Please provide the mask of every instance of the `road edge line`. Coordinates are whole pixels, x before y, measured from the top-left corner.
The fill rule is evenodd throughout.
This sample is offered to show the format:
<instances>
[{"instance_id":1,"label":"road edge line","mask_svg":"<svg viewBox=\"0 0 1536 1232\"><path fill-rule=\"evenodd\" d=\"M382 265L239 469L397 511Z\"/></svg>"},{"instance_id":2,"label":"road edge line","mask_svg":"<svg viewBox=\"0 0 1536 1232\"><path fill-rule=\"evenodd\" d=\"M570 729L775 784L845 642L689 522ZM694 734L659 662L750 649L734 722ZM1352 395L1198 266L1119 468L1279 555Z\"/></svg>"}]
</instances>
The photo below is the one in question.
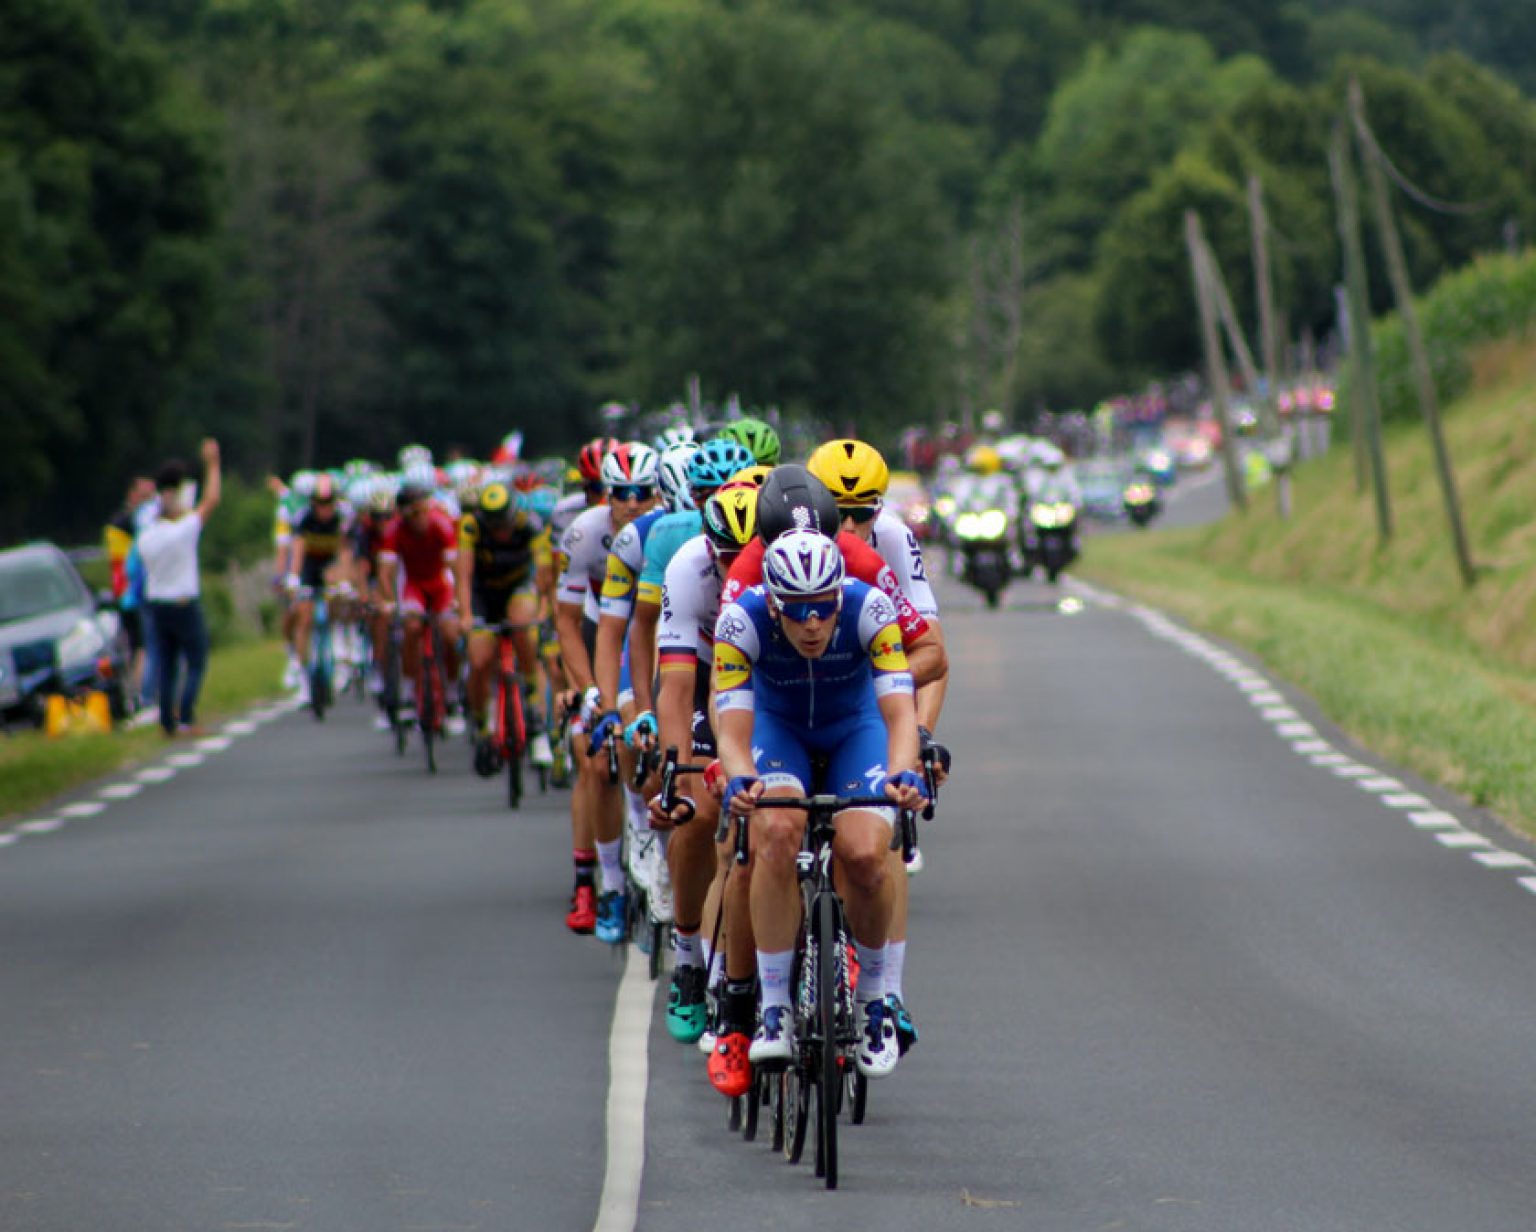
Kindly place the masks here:
<instances>
[{"instance_id":1,"label":"road edge line","mask_svg":"<svg viewBox=\"0 0 1536 1232\"><path fill-rule=\"evenodd\" d=\"M629 951L616 997L609 1041L609 1086L606 1111L606 1161L603 1186L594 1232L632 1232L637 1220L644 1165L649 1036L657 983L651 980L645 963L634 961L634 951Z\"/></svg>"}]
</instances>

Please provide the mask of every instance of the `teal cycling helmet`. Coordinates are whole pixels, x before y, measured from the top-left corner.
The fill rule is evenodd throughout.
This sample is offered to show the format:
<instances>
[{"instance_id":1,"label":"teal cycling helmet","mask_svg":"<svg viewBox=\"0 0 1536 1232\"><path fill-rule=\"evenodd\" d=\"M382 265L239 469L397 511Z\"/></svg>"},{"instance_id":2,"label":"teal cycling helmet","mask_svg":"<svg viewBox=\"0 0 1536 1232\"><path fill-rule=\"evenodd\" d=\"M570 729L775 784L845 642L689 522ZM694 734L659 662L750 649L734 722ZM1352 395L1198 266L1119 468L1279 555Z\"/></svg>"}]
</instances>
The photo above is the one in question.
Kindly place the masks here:
<instances>
[{"instance_id":1,"label":"teal cycling helmet","mask_svg":"<svg viewBox=\"0 0 1536 1232\"><path fill-rule=\"evenodd\" d=\"M740 441L728 436L721 435L705 443L690 459L687 469L687 484L694 489L713 490L727 482L740 471L755 464L755 459L750 449Z\"/></svg>"}]
</instances>

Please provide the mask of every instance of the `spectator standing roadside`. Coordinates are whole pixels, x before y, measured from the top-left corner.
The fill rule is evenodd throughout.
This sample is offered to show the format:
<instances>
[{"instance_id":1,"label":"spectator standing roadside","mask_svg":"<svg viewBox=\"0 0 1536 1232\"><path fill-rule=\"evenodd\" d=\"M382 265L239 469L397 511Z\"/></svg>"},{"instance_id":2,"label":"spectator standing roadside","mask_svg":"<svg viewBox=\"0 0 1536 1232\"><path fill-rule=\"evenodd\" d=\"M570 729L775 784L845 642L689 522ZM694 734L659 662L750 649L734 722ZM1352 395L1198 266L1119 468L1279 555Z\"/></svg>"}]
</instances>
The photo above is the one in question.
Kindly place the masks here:
<instances>
[{"instance_id":1,"label":"spectator standing roadside","mask_svg":"<svg viewBox=\"0 0 1536 1232\"><path fill-rule=\"evenodd\" d=\"M142 566L134 557L137 532L154 516L155 484L149 476L137 476L130 483L123 507L112 516L103 531L111 573L111 588L131 650L128 695L136 707L141 697L149 695L156 670L152 631L146 627L142 604ZM135 577L135 565L140 576Z\"/></svg>"},{"instance_id":2,"label":"spectator standing roadside","mask_svg":"<svg viewBox=\"0 0 1536 1232\"><path fill-rule=\"evenodd\" d=\"M194 727L195 707L207 663L208 639L201 607L198 549L202 528L221 496L221 473L219 447L212 438L203 440L201 451L205 472L201 498L195 510L185 509L182 490L187 477L185 467L179 462L167 462L155 480L160 499L159 518L141 531L136 544L145 570L145 596L157 642L160 720L167 737L175 736L178 726L189 729ZM175 696L178 670L185 658L185 673L178 712Z\"/></svg>"}]
</instances>

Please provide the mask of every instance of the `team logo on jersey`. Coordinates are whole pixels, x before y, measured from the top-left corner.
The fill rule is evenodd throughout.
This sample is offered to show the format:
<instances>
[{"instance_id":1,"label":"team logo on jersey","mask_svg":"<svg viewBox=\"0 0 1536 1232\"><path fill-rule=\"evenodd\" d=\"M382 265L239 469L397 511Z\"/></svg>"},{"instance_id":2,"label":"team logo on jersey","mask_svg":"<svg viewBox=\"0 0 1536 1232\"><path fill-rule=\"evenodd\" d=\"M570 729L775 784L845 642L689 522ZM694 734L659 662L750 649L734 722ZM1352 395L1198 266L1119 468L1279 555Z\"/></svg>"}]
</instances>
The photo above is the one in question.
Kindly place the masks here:
<instances>
[{"instance_id":1,"label":"team logo on jersey","mask_svg":"<svg viewBox=\"0 0 1536 1232\"><path fill-rule=\"evenodd\" d=\"M878 625L886 625L895 622L897 614L894 606L886 596L877 592L870 595L866 612L871 619Z\"/></svg>"},{"instance_id":2,"label":"team logo on jersey","mask_svg":"<svg viewBox=\"0 0 1536 1232\"><path fill-rule=\"evenodd\" d=\"M723 614L717 626L716 636L722 639L730 641L740 641L748 631L748 624L746 620L734 612Z\"/></svg>"},{"instance_id":3,"label":"team logo on jersey","mask_svg":"<svg viewBox=\"0 0 1536 1232\"><path fill-rule=\"evenodd\" d=\"M714 648L714 666L717 690L722 691L744 684L750 676L750 664L745 654L737 647L727 642L717 641Z\"/></svg>"},{"instance_id":4,"label":"team logo on jersey","mask_svg":"<svg viewBox=\"0 0 1536 1232\"><path fill-rule=\"evenodd\" d=\"M894 625L886 625L876 636L870 647L870 658L875 668L882 671L895 672L903 672L909 670L900 634Z\"/></svg>"}]
</instances>

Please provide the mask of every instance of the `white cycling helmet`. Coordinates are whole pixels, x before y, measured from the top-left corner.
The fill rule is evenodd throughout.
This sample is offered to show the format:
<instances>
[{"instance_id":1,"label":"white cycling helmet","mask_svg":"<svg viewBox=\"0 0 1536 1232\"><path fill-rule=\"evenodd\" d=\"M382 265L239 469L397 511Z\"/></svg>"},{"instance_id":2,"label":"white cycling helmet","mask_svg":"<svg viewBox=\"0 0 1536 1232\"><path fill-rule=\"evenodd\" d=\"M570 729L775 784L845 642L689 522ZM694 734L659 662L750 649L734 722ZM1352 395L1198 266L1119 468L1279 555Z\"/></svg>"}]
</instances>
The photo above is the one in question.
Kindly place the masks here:
<instances>
[{"instance_id":1,"label":"white cycling helmet","mask_svg":"<svg viewBox=\"0 0 1536 1232\"><path fill-rule=\"evenodd\" d=\"M696 440L694 429L686 423L675 423L662 431L655 439L655 447L664 454L669 449L678 445L692 443Z\"/></svg>"},{"instance_id":2,"label":"white cycling helmet","mask_svg":"<svg viewBox=\"0 0 1536 1232\"><path fill-rule=\"evenodd\" d=\"M404 471L416 466L424 465L431 466L433 462L433 456L431 451L428 447L418 444L409 444L399 450L397 458L400 469Z\"/></svg>"},{"instance_id":3,"label":"white cycling helmet","mask_svg":"<svg viewBox=\"0 0 1536 1232\"><path fill-rule=\"evenodd\" d=\"M619 445L606 453L601 464L601 476L603 483L609 487L632 485L653 487L657 485L659 472L659 456L655 450L643 442L631 441Z\"/></svg>"},{"instance_id":4,"label":"white cycling helmet","mask_svg":"<svg viewBox=\"0 0 1536 1232\"><path fill-rule=\"evenodd\" d=\"M439 488L435 469L430 463L416 463L404 468L404 485L420 489L430 494Z\"/></svg>"},{"instance_id":5,"label":"white cycling helmet","mask_svg":"<svg viewBox=\"0 0 1536 1232\"><path fill-rule=\"evenodd\" d=\"M688 481L688 466L700 447L697 443L689 441L673 445L661 453L658 468L658 477L660 489L669 509L673 511L690 510L695 507Z\"/></svg>"},{"instance_id":6,"label":"white cycling helmet","mask_svg":"<svg viewBox=\"0 0 1536 1232\"><path fill-rule=\"evenodd\" d=\"M808 598L838 589L844 580L845 570L841 550L833 539L817 531L796 529L781 533L766 550L762 566L764 585L777 600L790 601Z\"/></svg>"},{"instance_id":7,"label":"white cycling helmet","mask_svg":"<svg viewBox=\"0 0 1536 1232\"><path fill-rule=\"evenodd\" d=\"M368 508L376 515L388 515L394 511L397 485L391 476L379 476L374 480L368 502Z\"/></svg>"}]
</instances>

